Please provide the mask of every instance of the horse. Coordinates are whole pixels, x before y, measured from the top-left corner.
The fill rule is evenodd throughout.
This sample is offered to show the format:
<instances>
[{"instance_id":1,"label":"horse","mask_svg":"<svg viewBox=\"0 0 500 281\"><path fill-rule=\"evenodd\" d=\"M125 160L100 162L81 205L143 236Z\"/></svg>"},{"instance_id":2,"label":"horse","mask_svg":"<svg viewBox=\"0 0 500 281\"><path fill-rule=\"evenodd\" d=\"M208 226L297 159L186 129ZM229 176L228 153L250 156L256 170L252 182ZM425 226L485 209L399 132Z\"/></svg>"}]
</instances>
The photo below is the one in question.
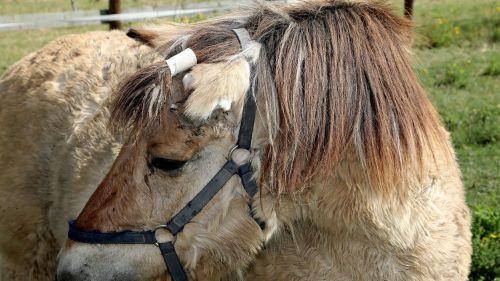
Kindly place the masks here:
<instances>
[{"instance_id":1,"label":"horse","mask_svg":"<svg viewBox=\"0 0 500 281\"><path fill-rule=\"evenodd\" d=\"M62 38L13 65L1 79L0 132L0 250L5 261L1 277L13 280L171 280L173 272L166 267L157 245L98 244L66 238L66 219L77 218L69 227L93 234L153 233L157 241L173 245L179 263L189 280L466 280L470 269L471 253L470 216L450 138L411 67L411 22L395 15L385 3L372 1L318 0L283 4L258 2L236 14L189 25L169 25L129 30L129 40L120 32L100 32ZM232 174L213 197L174 235L164 225L189 203L239 150L235 145L249 99L257 104L250 149L244 151L259 191L253 198L244 190L244 179ZM195 62L177 73L171 59L188 51L195 55ZM243 44L235 29L247 30L251 43Z\"/></svg>"}]
</instances>

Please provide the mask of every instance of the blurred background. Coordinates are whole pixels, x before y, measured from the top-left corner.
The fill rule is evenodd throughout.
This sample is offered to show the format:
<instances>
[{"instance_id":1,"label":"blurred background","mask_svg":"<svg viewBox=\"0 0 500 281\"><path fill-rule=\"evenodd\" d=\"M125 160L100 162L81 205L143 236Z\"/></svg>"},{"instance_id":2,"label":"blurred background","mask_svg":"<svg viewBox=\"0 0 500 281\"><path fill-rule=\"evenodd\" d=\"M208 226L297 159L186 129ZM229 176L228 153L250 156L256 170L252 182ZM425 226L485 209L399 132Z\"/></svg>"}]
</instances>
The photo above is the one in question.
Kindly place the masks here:
<instances>
[{"instance_id":1,"label":"blurred background","mask_svg":"<svg viewBox=\"0 0 500 281\"><path fill-rule=\"evenodd\" d=\"M412 49L414 56L414 67L451 134L461 167L469 205L473 213L473 245L474 249L472 269L470 280L500 280L500 68L500 1L492 0L413 0L413 19L415 23L415 37ZM93 30L106 30L111 27L125 29L130 26L149 24L160 24L167 21L188 22L198 21L223 13L242 1L171 0L0 0L0 76L11 65L24 56L40 48L52 40L64 34L81 33ZM389 0L396 12L403 16L404 0ZM107 15L119 12L122 22L112 22L118 18ZM407 0L407 10L411 1Z\"/></svg>"}]
</instances>

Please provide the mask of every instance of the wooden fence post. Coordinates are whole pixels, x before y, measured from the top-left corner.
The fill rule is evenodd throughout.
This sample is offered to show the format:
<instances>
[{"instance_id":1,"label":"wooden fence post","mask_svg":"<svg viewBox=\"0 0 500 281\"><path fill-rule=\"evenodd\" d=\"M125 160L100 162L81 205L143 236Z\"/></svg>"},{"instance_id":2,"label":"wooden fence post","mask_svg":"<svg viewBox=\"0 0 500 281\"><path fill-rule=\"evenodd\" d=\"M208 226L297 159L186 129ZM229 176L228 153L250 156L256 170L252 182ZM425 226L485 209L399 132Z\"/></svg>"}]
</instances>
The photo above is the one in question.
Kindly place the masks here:
<instances>
[{"instance_id":1,"label":"wooden fence post","mask_svg":"<svg viewBox=\"0 0 500 281\"><path fill-rule=\"evenodd\" d=\"M121 3L119 2L122 0L109 0L109 7L108 14L120 14ZM116 29L121 29L121 22L119 21L109 21L109 25L111 30Z\"/></svg>"},{"instance_id":2,"label":"wooden fence post","mask_svg":"<svg viewBox=\"0 0 500 281\"><path fill-rule=\"evenodd\" d=\"M77 10L77 6L75 0L70 0L72 9L72 11L76 11Z\"/></svg>"},{"instance_id":3,"label":"wooden fence post","mask_svg":"<svg viewBox=\"0 0 500 281\"><path fill-rule=\"evenodd\" d=\"M404 14L406 17L411 19L413 15L413 4L414 0L404 0Z\"/></svg>"}]
</instances>

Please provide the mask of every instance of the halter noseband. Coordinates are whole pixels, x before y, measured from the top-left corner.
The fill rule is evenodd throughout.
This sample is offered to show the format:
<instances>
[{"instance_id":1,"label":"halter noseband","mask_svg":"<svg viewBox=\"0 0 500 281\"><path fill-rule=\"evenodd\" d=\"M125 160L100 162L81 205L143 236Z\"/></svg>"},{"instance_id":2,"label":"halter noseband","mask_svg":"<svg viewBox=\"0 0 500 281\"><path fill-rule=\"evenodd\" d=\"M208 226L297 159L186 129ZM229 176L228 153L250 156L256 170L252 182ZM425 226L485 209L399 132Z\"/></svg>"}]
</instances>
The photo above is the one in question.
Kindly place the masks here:
<instances>
[{"instance_id":1,"label":"halter noseband","mask_svg":"<svg viewBox=\"0 0 500 281\"><path fill-rule=\"evenodd\" d=\"M177 254L174 247L173 241L163 242L157 241L155 233L157 229L166 229L175 237L210 201L232 176L236 174L240 176L242 184L250 199L248 206L252 217L263 230L266 224L255 216L251 205L252 199L258 191L258 185L252 177L253 173L250 160L242 164L238 163L232 159L233 149L230 154L230 159L191 201L164 225L159 226L156 230L144 231L131 231L111 232L105 233L97 231L87 231L76 228L75 221L70 221L69 226L68 237L74 241L91 244L153 244L158 246L171 276L174 281L187 281L188 279ZM246 150L250 150L256 111L256 105L253 93L252 87L250 87L246 94L246 99L243 110L237 143L235 148ZM250 35L246 29L242 28L233 30L237 37L243 50L251 40Z\"/></svg>"}]
</instances>

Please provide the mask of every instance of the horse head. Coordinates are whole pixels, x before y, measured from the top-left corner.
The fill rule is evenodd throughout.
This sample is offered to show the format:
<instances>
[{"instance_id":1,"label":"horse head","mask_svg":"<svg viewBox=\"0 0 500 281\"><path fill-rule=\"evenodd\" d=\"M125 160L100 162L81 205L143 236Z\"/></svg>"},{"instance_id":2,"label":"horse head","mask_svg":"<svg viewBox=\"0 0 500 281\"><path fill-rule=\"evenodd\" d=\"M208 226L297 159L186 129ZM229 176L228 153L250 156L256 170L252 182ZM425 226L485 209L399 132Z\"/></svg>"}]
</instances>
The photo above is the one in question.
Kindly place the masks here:
<instances>
[{"instance_id":1,"label":"horse head","mask_svg":"<svg viewBox=\"0 0 500 281\"><path fill-rule=\"evenodd\" d=\"M390 191L403 173L423 171L420 151L429 144L425 140L440 140L439 120L414 75L408 58L409 22L392 15L384 5L337 1L306 1L295 5L259 4L242 14L188 26L172 26L131 32L135 37L154 47L167 58L182 57L182 61L169 60L156 63L127 78L116 92L110 108L112 126L130 133L114 164L74 223L75 229L99 233L118 233L124 231L152 231L159 242L172 242L180 263L190 279L213 280L241 273L252 261L261 248L284 223L307 215L307 209L292 204L294 197L321 196L321 186L335 174L345 181L355 178L381 193ZM59 280L165 280L169 275L156 245L90 244L69 239L61 254L58 272ZM177 234L162 227L188 204L235 154L230 152L237 142L247 99L253 99L257 105L251 148L235 153L252 163L253 177L261 191L252 201L238 176L230 177L204 208L195 213ZM251 40L244 44L233 29L247 29ZM356 167L342 174L338 168L346 161L355 161ZM261 220L266 226L261 229L255 219ZM429 124L416 131L417 124ZM186 63L186 70L175 68Z\"/></svg>"}]
</instances>

